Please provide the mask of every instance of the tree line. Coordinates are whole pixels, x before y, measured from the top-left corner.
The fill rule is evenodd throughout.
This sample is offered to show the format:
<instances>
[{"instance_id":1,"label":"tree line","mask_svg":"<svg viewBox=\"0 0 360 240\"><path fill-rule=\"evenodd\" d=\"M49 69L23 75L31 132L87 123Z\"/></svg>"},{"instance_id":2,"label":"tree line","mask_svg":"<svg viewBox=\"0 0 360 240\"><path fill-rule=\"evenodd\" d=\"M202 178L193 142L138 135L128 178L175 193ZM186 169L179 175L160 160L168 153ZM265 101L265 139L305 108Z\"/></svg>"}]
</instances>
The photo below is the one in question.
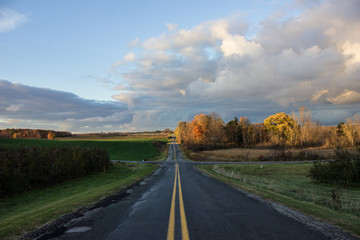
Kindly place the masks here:
<instances>
[{"instance_id":1,"label":"tree line","mask_svg":"<svg viewBox=\"0 0 360 240\"><path fill-rule=\"evenodd\" d=\"M300 148L309 147L323 147L327 148L348 147L356 147L360 145L360 120L358 116L349 118L335 126L322 126L320 122L313 121L311 112L306 106L301 106L298 113L292 113L291 115L284 113L277 113L266 118L263 123L251 123L249 118L245 117L235 118L225 124L220 115L215 113L207 114L199 114L195 116L193 120L186 122L179 122L177 127L174 133L178 141L185 144L186 146L201 149L207 148L213 149L219 147L251 147L255 146L272 147L296 147Z\"/></svg>"},{"instance_id":2,"label":"tree line","mask_svg":"<svg viewBox=\"0 0 360 240\"><path fill-rule=\"evenodd\" d=\"M108 153L104 150L96 148L46 147L33 147L23 146L16 148L0 146L0 197L3 197L21 193L35 189L62 182L71 179L102 171L112 166Z\"/></svg>"},{"instance_id":3,"label":"tree line","mask_svg":"<svg viewBox=\"0 0 360 240\"><path fill-rule=\"evenodd\" d=\"M30 139L43 139L45 138L52 139L56 137L68 137L72 136L71 132L61 131L46 130L38 129L16 129L12 128L10 129L6 129L0 130L0 138L15 138Z\"/></svg>"}]
</instances>

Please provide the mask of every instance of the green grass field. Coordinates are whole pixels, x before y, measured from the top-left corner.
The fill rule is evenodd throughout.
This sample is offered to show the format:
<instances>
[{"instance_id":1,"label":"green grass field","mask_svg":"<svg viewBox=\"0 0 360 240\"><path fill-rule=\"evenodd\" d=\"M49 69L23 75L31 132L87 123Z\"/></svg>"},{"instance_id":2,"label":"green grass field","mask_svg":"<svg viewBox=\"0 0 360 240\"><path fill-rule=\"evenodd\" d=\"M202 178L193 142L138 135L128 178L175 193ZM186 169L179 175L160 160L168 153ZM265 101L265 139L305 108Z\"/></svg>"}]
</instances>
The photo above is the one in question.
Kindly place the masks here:
<instances>
[{"instance_id":1,"label":"green grass field","mask_svg":"<svg viewBox=\"0 0 360 240\"><path fill-rule=\"evenodd\" d=\"M254 193L266 199L280 203L292 208L332 223L354 234L360 236L360 187L349 187L345 188L337 186L313 183L310 178L306 176L312 164L305 163L303 164L263 164L226 165L198 166L199 169L206 172L216 178L227 183L243 189L246 191Z\"/></svg>"},{"instance_id":2,"label":"green grass field","mask_svg":"<svg viewBox=\"0 0 360 240\"><path fill-rule=\"evenodd\" d=\"M0 239L18 239L23 233L36 228L53 219L55 219L62 215L73 211L80 207L88 205L104 196L109 195L120 190L124 187L148 175L157 169L157 166L146 164L116 164L113 169L104 173L95 174L63 183L58 185L16 196L0 199Z\"/></svg>"},{"instance_id":3,"label":"green grass field","mask_svg":"<svg viewBox=\"0 0 360 240\"><path fill-rule=\"evenodd\" d=\"M137 138L133 139L117 137L98 137L96 138L59 138L54 140L36 139L8 139L0 138L0 145L7 146L11 146L16 147L21 145L26 146L32 146L47 147L51 146L68 147L97 147L106 150L109 154L111 160L134 160L139 161L145 159L150 159L156 157L160 153L158 149L152 144L153 139L149 139Z\"/></svg>"}]
</instances>

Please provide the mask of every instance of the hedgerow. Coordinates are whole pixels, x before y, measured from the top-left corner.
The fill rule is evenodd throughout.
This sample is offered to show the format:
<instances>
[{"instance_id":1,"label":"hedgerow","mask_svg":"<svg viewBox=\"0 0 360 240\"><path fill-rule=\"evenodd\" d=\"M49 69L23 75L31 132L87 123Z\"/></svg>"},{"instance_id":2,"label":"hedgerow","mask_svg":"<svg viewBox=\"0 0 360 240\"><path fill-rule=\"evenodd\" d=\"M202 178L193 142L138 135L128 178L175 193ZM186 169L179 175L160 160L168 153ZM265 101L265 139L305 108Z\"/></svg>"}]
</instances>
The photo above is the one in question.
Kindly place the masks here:
<instances>
[{"instance_id":1,"label":"hedgerow","mask_svg":"<svg viewBox=\"0 0 360 240\"><path fill-rule=\"evenodd\" d=\"M33 147L23 146L16 148L4 147L0 146L0 197L17 194L65 181L71 179L102 171L112 166L109 158L109 154L104 150L96 148L62 147Z\"/></svg>"}]
</instances>

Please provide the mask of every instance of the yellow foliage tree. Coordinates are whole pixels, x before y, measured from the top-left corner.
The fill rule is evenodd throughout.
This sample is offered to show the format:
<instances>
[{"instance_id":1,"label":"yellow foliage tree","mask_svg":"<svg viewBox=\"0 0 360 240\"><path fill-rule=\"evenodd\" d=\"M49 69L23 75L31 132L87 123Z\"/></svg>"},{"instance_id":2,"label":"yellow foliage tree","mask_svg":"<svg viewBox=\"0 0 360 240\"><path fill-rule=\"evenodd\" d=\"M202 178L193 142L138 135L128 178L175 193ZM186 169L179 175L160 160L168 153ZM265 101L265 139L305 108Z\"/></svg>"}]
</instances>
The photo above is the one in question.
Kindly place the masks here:
<instances>
[{"instance_id":1,"label":"yellow foliage tree","mask_svg":"<svg viewBox=\"0 0 360 240\"><path fill-rule=\"evenodd\" d=\"M264 122L265 128L270 132L276 137L278 142L276 143L283 143L290 139L293 130L296 125L296 123L293 118L289 115L282 112L281 113L277 113L265 119Z\"/></svg>"}]
</instances>

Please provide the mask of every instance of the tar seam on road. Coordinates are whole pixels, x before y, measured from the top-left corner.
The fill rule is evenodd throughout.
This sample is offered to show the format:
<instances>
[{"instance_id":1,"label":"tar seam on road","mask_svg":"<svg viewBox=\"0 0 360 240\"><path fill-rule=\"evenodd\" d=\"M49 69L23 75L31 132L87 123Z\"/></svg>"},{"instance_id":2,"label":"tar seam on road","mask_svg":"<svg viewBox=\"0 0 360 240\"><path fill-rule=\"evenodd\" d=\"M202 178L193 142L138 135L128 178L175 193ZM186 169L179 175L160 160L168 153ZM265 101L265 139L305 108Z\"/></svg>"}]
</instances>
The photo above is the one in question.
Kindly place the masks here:
<instances>
[{"instance_id":1,"label":"tar seam on road","mask_svg":"<svg viewBox=\"0 0 360 240\"><path fill-rule=\"evenodd\" d=\"M181 185L179 166L176 162L175 168L175 175L173 191L171 204L169 221L168 228L167 236L167 240L174 240L175 228L175 205L176 193L177 181L178 179L179 193L179 203L180 211L181 227L182 239L185 240L189 240L189 233L188 231L186 218L184 205L183 203L183 199ZM175 147L173 144L174 148L174 160L176 161L176 156Z\"/></svg>"}]
</instances>

